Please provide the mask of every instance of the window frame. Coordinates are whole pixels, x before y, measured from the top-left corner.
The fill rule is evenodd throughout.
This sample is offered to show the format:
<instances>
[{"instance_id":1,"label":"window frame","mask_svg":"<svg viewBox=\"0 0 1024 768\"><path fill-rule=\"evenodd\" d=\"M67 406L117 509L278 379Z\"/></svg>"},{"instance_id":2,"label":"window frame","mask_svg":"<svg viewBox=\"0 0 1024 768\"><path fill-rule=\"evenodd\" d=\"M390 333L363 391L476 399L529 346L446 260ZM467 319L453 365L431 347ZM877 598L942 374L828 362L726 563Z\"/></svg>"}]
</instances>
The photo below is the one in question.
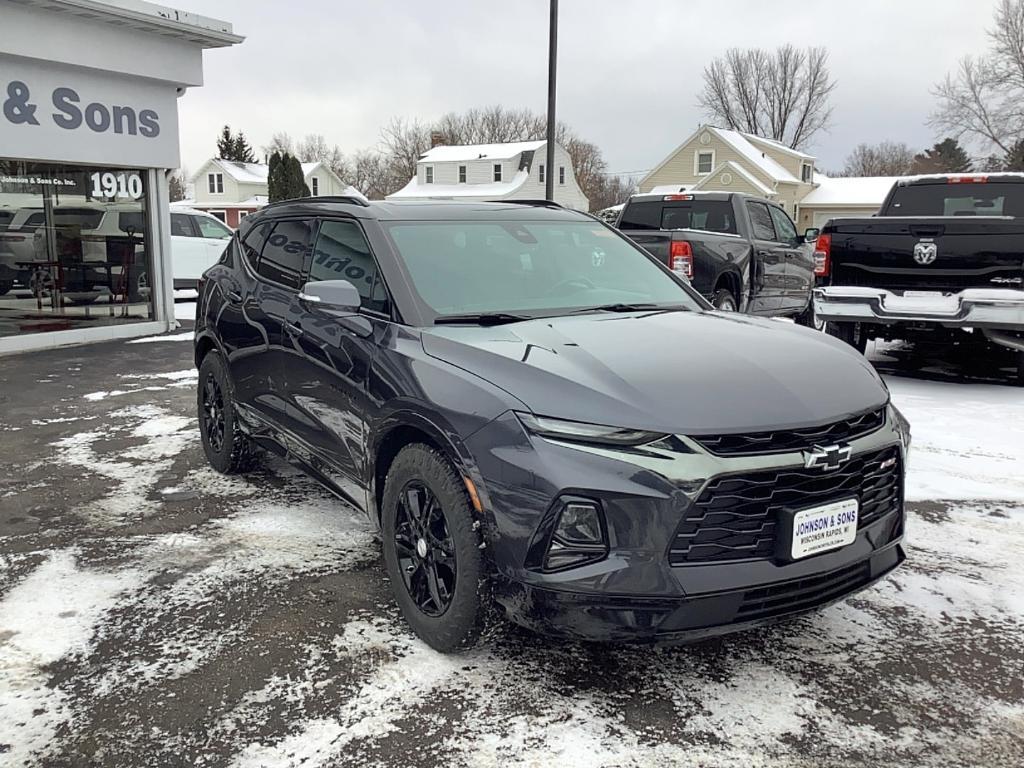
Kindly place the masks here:
<instances>
[{"instance_id":1,"label":"window frame","mask_svg":"<svg viewBox=\"0 0 1024 768\"><path fill-rule=\"evenodd\" d=\"M434 167L431 165L425 165L424 168L424 184L434 184Z\"/></svg>"},{"instance_id":2,"label":"window frame","mask_svg":"<svg viewBox=\"0 0 1024 768\"><path fill-rule=\"evenodd\" d=\"M208 182L208 193L212 195L221 195L225 194L224 189L224 185L223 172L207 172Z\"/></svg>"},{"instance_id":3,"label":"window frame","mask_svg":"<svg viewBox=\"0 0 1024 768\"><path fill-rule=\"evenodd\" d=\"M539 166L539 183L546 183L545 178L545 166L542 162Z\"/></svg>"},{"instance_id":4,"label":"window frame","mask_svg":"<svg viewBox=\"0 0 1024 768\"><path fill-rule=\"evenodd\" d=\"M457 168L457 183L462 184L466 184L468 176L468 170L467 165L463 164L459 164Z\"/></svg>"},{"instance_id":5,"label":"window frame","mask_svg":"<svg viewBox=\"0 0 1024 768\"><path fill-rule=\"evenodd\" d=\"M369 234L359 218L348 216L339 215L335 216L322 216L317 218L313 246L306 260L302 274L304 284L309 281L310 274L312 267L312 256L323 224L329 222L346 222L354 224L359 230L368 246L370 255L376 268L375 282L371 288L371 296L379 280L383 286L387 297L389 311L385 313L362 305L357 310L357 314L365 314L377 319L386 320L390 322L397 322L396 317L397 308L394 294L389 287L381 265L381 261L376 252Z\"/></svg>"},{"instance_id":6,"label":"window frame","mask_svg":"<svg viewBox=\"0 0 1024 768\"><path fill-rule=\"evenodd\" d=\"M319 195L319 178L316 176L310 176L310 184L311 196L315 197Z\"/></svg>"},{"instance_id":7,"label":"window frame","mask_svg":"<svg viewBox=\"0 0 1024 768\"><path fill-rule=\"evenodd\" d=\"M712 174L715 168L716 150L712 149L708 149L698 148L694 154L694 176L708 176ZM710 156L709 170L703 173L700 169L701 156Z\"/></svg>"},{"instance_id":8,"label":"window frame","mask_svg":"<svg viewBox=\"0 0 1024 768\"><path fill-rule=\"evenodd\" d=\"M503 183L503 163L492 163L492 173L493 181L497 183Z\"/></svg>"},{"instance_id":9,"label":"window frame","mask_svg":"<svg viewBox=\"0 0 1024 768\"><path fill-rule=\"evenodd\" d=\"M788 223L792 226L793 232L793 236L791 240L786 240L778 239L777 242L783 243L788 245L795 246L799 244L799 233L795 223L787 214L784 207L779 205L775 205L768 203L769 215L772 219L773 227L777 238L781 238L781 234L779 231L779 226L774 215L772 213L773 209L783 216Z\"/></svg>"},{"instance_id":10,"label":"window frame","mask_svg":"<svg viewBox=\"0 0 1024 768\"><path fill-rule=\"evenodd\" d=\"M197 238L201 237L195 221L195 215L191 213L187 213L170 211L170 229L172 237L184 237ZM191 233L187 235L179 234L174 234L174 226L173 222L175 217L183 218L187 223L187 227Z\"/></svg>"},{"instance_id":11,"label":"window frame","mask_svg":"<svg viewBox=\"0 0 1024 768\"><path fill-rule=\"evenodd\" d=\"M565 166L559 166L559 185L563 187L566 183L566 171Z\"/></svg>"},{"instance_id":12,"label":"window frame","mask_svg":"<svg viewBox=\"0 0 1024 768\"><path fill-rule=\"evenodd\" d=\"M227 213L227 209L209 209L205 211L205 212L217 218L226 225Z\"/></svg>"},{"instance_id":13,"label":"window frame","mask_svg":"<svg viewBox=\"0 0 1024 768\"><path fill-rule=\"evenodd\" d=\"M801 165L801 181L808 184L813 183L813 164L804 162Z\"/></svg>"},{"instance_id":14,"label":"window frame","mask_svg":"<svg viewBox=\"0 0 1024 768\"><path fill-rule=\"evenodd\" d=\"M782 242L778 238L778 234L775 230L775 225L769 209L772 206L766 201L751 199L745 200L746 211L751 227L751 234L754 240L765 242L778 243ZM756 233L756 227L753 217L750 212L752 206L763 206L766 210L773 234L770 240L760 236Z\"/></svg>"}]
</instances>

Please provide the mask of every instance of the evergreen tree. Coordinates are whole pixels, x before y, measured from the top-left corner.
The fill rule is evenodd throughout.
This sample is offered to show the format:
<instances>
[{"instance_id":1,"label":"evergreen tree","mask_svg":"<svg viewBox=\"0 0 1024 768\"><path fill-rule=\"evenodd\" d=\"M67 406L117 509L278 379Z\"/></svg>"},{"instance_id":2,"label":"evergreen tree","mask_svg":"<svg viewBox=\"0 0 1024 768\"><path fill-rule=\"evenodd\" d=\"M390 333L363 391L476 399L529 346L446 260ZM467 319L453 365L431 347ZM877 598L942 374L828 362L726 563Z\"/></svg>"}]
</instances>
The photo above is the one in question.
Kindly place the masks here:
<instances>
[{"instance_id":1,"label":"evergreen tree","mask_svg":"<svg viewBox=\"0 0 1024 768\"><path fill-rule=\"evenodd\" d=\"M937 173L959 173L971 171L972 161L966 152L956 139L947 138L914 157L912 172L920 174Z\"/></svg>"},{"instance_id":2,"label":"evergreen tree","mask_svg":"<svg viewBox=\"0 0 1024 768\"><path fill-rule=\"evenodd\" d=\"M232 159L239 162L250 163L256 163L256 158L252 148L240 130L234 140L233 155Z\"/></svg>"},{"instance_id":3,"label":"evergreen tree","mask_svg":"<svg viewBox=\"0 0 1024 768\"><path fill-rule=\"evenodd\" d=\"M222 130L221 134L217 140L217 158L225 160L235 160L234 156L236 144L229 125L225 125Z\"/></svg>"},{"instance_id":4,"label":"evergreen tree","mask_svg":"<svg viewBox=\"0 0 1024 768\"><path fill-rule=\"evenodd\" d=\"M1019 139L1011 146L1004 159L1003 170L1010 171L1024 171L1024 139Z\"/></svg>"},{"instance_id":5,"label":"evergreen tree","mask_svg":"<svg viewBox=\"0 0 1024 768\"><path fill-rule=\"evenodd\" d=\"M271 154L268 163L268 200L272 203L286 198L282 197L280 193L282 169L282 156L276 151Z\"/></svg>"}]
</instances>

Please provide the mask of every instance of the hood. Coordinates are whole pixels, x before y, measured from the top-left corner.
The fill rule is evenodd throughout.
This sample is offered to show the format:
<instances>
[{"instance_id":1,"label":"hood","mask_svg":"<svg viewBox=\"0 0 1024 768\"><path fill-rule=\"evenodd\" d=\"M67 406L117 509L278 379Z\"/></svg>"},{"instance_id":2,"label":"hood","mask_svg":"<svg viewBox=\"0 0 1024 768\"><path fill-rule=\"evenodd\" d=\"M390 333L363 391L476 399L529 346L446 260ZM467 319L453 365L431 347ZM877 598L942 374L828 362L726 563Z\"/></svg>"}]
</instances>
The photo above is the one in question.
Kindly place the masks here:
<instances>
[{"instance_id":1,"label":"hood","mask_svg":"<svg viewBox=\"0 0 1024 768\"><path fill-rule=\"evenodd\" d=\"M888 392L869 362L850 347L826 335L792 324L724 313L664 312L660 313L594 314L540 319L498 326L435 326L422 334L425 353L468 371L507 391L538 415L608 425L683 434L755 431L820 425L886 404Z\"/></svg>"}]
</instances>

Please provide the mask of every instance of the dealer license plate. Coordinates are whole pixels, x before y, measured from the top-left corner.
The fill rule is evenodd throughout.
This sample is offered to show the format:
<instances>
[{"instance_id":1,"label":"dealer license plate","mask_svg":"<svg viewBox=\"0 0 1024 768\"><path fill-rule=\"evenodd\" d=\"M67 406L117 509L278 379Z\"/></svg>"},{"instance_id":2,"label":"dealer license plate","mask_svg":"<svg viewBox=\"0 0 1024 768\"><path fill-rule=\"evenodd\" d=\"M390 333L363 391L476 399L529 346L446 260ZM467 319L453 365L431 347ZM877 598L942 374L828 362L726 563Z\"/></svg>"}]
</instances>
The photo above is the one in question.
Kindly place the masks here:
<instances>
[{"instance_id":1,"label":"dealer license plate","mask_svg":"<svg viewBox=\"0 0 1024 768\"><path fill-rule=\"evenodd\" d=\"M790 556L794 560L842 547L852 543L856 540L859 505L858 499L849 499L795 512L793 517Z\"/></svg>"}]
</instances>

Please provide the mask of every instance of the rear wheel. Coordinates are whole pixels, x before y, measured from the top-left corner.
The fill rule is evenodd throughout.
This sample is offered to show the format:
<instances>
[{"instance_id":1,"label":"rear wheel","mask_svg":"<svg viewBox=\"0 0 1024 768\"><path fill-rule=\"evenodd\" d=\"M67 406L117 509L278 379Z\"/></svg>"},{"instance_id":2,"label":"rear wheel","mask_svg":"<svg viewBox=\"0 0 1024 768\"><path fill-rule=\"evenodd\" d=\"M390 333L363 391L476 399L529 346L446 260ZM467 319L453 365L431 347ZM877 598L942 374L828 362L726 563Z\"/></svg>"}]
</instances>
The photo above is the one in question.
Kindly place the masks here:
<instances>
[{"instance_id":1,"label":"rear wheel","mask_svg":"<svg viewBox=\"0 0 1024 768\"><path fill-rule=\"evenodd\" d=\"M423 641L438 651L449 652L470 647L480 638L494 611L491 588L467 492L459 475L443 455L426 445L414 444L402 448L391 466L386 479L382 507L383 554L393 591L402 614L413 630Z\"/></svg>"},{"instance_id":2,"label":"rear wheel","mask_svg":"<svg viewBox=\"0 0 1024 768\"><path fill-rule=\"evenodd\" d=\"M736 312L738 309L735 297L728 289L719 289L714 294L712 302L715 308L720 311L731 312Z\"/></svg>"},{"instance_id":3,"label":"rear wheel","mask_svg":"<svg viewBox=\"0 0 1024 768\"><path fill-rule=\"evenodd\" d=\"M815 311L813 298L811 298L806 309L795 318L796 323L815 330L822 331L825 329L825 322L819 319Z\"/></svg>"},{"instance_id":4,"label":"rear wheel","mask_svg":"<svg viewBox=\"0 0 1024 768\"><path fill-rule=\"evenodd\" d=\"M860 323L836 322L831 322L827 324L826 329L829 334L845 342L856 349L859 353L864 354L866 349L867 339L862 327Z\"/></svg>"},{"instance_id":5,"label":"rear wheel","mask_svg":"<svg viewBox=\"0 0 1024 768\"><path fill-rule=\"evenodd\" d=\"M200 368L197 401L200 432L204 451L210 463L217 471L227 474L243 472L254 467L257 453L255 444L241 429L234 410L233 389L220 356L215 352L210 352L202 361Z\"/></svg>"}]
</instances>

